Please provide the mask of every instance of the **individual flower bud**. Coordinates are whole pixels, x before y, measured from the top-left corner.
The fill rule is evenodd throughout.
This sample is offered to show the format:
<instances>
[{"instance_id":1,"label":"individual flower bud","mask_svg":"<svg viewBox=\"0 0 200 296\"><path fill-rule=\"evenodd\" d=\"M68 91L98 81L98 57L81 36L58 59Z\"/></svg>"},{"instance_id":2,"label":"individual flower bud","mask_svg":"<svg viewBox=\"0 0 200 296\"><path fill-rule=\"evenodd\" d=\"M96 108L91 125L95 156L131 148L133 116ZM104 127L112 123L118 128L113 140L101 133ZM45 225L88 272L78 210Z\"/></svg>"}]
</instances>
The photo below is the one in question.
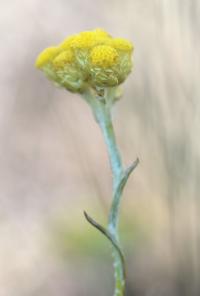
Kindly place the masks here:
<instances>
[{"instance_id":1,"label":"individual flower bud","mask_svg":"<svg viewBox=\"0 0 200 296\"><path fill-rule=\"evenodd\" d=\"M57 78L57 84L63 87L72 92L76 92L81 93L87 88L87 83L85 82L85 78L82 72L77 70L77 68L69 65L69 66L59 70L56 72Z\"/></svg>"},{"instance_id":2,"label":"individual flower bud","mask_svg":"<svg viewBox=\"0 0 200 296\"><path fill-rule=\"evenodd\" d=\"M130 54L118 52L115 48L107 45L98 46L93 48L90 55L91 64L91 68L92 84L98 86L111 87L116 86L123 82L131 71L132 64L131 61Z\"/></svg>"},{"instance_id":3,"label":"individual flower bud","mask_svg":"<svg viewBox=\"0 0 200 296\"><path fill-rule=\"evenodd\" d=\"M60 48L65 49L66 49L72 48L76 50L79 49L85 50L83 49L90 49L95 46L102 43L102 44L106 42L106 40L110 39L110 35L108 33L101 29L96 29L92 31L87 31L79 33L80 34L73 35L64 40L65 41L60 44Z\"/></svg>"},{"instance_id":4,"label":"individual flower bud","mask_svg":"<svg viewBox=\"0 0 200 296\"><path fill-rule=\"evenodd\" d=\"M91 63L95 66L104 68L108 68L116 64L119 56L116 50L110 46L104 45L101 45L94 47L90 54Z\"/></svg>"},{"instance_id":5,"label":"individual flower bud","mask_svg":"<svg viewBox=\"0 0 200 296\"><path fill-rule=\"evenodd\" d=\"M39 54L39 55L36 60L35 64L37 68L41 69L47 64L59 53L60 49L57 47L50 47L45 49Z\"/></svg>"},{"instance_id":6,"label":"individual flower bud","mask_svg":"<svg viewBox=\"0 0 200 296\"><path fill-rule=\"evenodd\" d=\"M132 43L127 40L123 38L114 38L110 40L110 45L116 49L117 50L124 51L122 52L132 53L133 49L133 47Z\"/></svg>"},{"instance_id":7,"label":"individual flower bud","mask_svg":"<svg viewBox=\"0 0 200 296\"><path fill-rule=\"evenodd\" d=\"M67 65L73 62L74 60L74 54L72 50L68 49L69 50L66 50L62 52L54 58L52 62L53 66L57 69L61 69L65 67Z\"/></svg>"}]
</instances>

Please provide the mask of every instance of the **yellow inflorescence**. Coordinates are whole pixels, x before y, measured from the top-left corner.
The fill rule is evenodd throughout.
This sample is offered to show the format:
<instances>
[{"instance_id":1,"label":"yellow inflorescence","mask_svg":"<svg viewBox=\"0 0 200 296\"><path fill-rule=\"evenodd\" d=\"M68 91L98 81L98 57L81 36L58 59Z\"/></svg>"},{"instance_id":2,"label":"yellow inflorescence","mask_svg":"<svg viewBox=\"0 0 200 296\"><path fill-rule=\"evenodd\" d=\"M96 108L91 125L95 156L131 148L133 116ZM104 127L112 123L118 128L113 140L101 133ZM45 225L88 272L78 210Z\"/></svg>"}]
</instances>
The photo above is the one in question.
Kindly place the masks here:
<instances>
[{"instance_id":1,"label":"yellow inflorescence","mask_svg":"<svg viewBox=\"0 0 200 296\"><path fill-rule=\"evenodd\" d=\"M37 68L41 68L56 56L60 51L61 50L57 47L51 47L47 48L40 53L36 60L36 63L35 64Z\"/></svg>"},{"instance_id":2,"label":"yellow inflorescence","mask_svg":"<svg viewBox=\"0 0 200 296\"><path fill-rule=\"evenodd\" d=\"M68 37L60 44L56 47L50 47L41 52L36 61L36 67L42 70L49 79L55 81L56 84L75 92L81 92L90 87L112 87L121 84L126 78L131 71L132 65L131 56L133 49L132 43L125 39L121 38L114 38L102 29L98 28L94 30L82 32Z\"/></svg>"},{"instance_id":3,"label":"yellow inflorescence","mask_svg":"<svg viewBox=\"0 0 200 296\"><path fill-rule=\"evenodd\" d=\"M63 68L64 66L73 62L75 57L74 58L74 54L72 50L68 49L69 50L66 50L62 52L54 58L52 62L55 67L58 68Z\"/></svg>"},{"instance_id":4,"label":"yellow inflorescence","mask_svg":"<svg viewBox=\"0 0 200 296\"><path fill-rule=\"evenodd\" d=\"M94 47L92 51L91 50L90 58L93 65L105 68L107 68L114 65L117 61L119 56L117 52L113 47L106 45L101 45Z\"/></svg>"},{"instance_id":5,"label":"yellow inflorescence","mask_svg":"<svg viewBox=\"0 0 200 296\"><path fill-rule=\"evenodd\" d=\"M133 47L132 43L127 40L123 38L114 38L110 40L110 45L114 47L116 49L124 51L131 53L133 51Z\"/></svg>"}]
</instances>

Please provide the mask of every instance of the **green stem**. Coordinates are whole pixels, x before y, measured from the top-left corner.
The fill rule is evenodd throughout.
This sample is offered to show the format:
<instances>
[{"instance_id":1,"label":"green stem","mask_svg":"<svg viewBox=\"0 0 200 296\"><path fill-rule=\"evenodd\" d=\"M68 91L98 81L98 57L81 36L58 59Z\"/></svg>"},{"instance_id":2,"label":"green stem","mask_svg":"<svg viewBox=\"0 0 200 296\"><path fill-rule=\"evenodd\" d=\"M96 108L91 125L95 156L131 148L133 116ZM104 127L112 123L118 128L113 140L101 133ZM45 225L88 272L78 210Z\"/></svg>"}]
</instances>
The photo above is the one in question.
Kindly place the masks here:
<instances>
[{"instance_id":1,"label":"green stem","mask_svg":"<svg viewBox=\"0 0 200 296\"><path fill-rule=\"evenodd\" d=\"M126 170L123 169L121 158L116 141L113 127L112 122L111 114L111 110L113 99L110 94L108 96L100 97L96 96L90 92L90 93L85 94L84 98L85 98L92 108L95 118L100 127L102 131L103 135L107 148L112 172L113 182L113 194L112 203L109 214L108 224L107 229L103 227L96 222L85 213L85 216L89 223L90 223L99 230L112 242L113 250L114 267L115 275L115 289L114 296L125 296L125 270L124 257L120 247L118 231L119 210L122 193L129 176L138 163L138 160L135 161L131 167Z\"/></svg>"},{"instance_id":2,"label":"green stem","mask_svg":"<svg viewBox=\"0 0 200 296\"><path fill-rule=\"evenodd\" d=\"M117 229L117 225L119 212L119 205L121 197L121 193L117 189L122 177L123 169L120 154L116 142L111 118L110 109L106 108L106 105L100 103L96 111L96 116L99 124L101 128L108 151L112 173L113 181L113 200L109 215L108 228L114 239L119 244L119 237ZM123 257L121 257L118 251L114 246L113 249L113 253L115 276L115 291L114 296L123 296L125 291L125 269Z\"/></svg>"}]
</instances>

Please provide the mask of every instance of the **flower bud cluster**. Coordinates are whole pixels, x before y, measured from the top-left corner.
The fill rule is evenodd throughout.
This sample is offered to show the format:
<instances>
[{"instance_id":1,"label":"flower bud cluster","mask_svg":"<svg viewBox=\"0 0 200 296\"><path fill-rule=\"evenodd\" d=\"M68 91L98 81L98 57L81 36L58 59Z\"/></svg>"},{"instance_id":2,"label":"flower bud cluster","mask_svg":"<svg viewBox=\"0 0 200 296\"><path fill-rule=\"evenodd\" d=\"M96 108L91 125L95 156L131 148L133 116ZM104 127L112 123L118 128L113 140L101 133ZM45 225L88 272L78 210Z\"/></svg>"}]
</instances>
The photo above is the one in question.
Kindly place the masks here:
<instances>
[{"instance_id":1,"label":"flower bud cluster","mask_svg":"<svg viewBox=\"0 0 200 296\"><path fill-rule=\"evenodd\" d=\"M56 85L63 87L72 92L82 93L89 88L95 88L115 87L123 82L131 71L132 65L131 57L133 51L133 47L132 43L125 39L121 38L113 38L108 33L101 29L96 29L92 31L82 32L78 34L70 36L57 46L47 48L40 53L36 61L36 67L42 70L48 78L56 83Z\"/></svg>"}]
</instances>

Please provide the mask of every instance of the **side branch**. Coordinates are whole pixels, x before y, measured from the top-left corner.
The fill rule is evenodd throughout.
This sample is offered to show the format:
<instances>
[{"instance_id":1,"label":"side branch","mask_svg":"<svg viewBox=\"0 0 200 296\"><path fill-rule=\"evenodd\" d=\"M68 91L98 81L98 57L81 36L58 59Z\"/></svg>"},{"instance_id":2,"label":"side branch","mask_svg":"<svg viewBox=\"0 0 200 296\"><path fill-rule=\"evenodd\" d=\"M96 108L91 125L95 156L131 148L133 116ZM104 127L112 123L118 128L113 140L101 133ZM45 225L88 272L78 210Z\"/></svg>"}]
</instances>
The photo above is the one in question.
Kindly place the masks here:
<instances>
[{"instance_id":1,"label":"side branch","mask_svg":"<svg viewBox=\"0 0 200 296\"><path fill-rule=\"evenodd\" d=\"M114 193L114 196L110 211L109 216L109 227L110 231L115 233L115 236L117 231L116 232L118 222L119 212L120 201L123 191L124 188L127 182L129 177L139 163L139 158L137 158L132 164L132 165L127 168L123 173L122 176L119 181L116 189Z\"/></svg>"},{"instance_id":2,"label":"side branch","mask_svg":"<svg viewBox=\"0 0 200 296\"><path fill-rule=\"evenodd\" d=\"M118 244L115 240L115 239L109 231L104 227L98 223L92 218L84 211L84 215L86 219L90 224L101 232L111 243L114 248L117 252L119 256L122 263L123 269L123 273L125 279L125 270L124 265L125 267L124 260L124 256Z\"/></svg>"}]
</instances>

